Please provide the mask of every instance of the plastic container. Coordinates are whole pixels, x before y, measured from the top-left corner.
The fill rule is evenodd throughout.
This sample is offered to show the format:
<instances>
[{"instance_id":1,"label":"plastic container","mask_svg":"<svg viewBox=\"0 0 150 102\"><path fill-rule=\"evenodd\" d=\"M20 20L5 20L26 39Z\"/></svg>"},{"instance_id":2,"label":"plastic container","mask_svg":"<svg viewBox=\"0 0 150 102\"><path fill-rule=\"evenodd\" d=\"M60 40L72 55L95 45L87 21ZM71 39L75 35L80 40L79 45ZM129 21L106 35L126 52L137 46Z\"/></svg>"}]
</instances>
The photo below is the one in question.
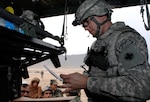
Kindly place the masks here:
<instances>
[{"instance_id":1,"label":"plastic container","mask_svg":"<svg viewBox=\"0 0 150 102\"><path fill-rule=\"evenodd\" d=\"M2 26L8 28L8 29L16 31L22 34L25 34L24 30L21 28L17 26L13 23L9 21L4 19L1 17L0 18L0 26Z\"/></svg>"},{"instance_id":2,"label":"plastic container","mask_svg":"<svg viewBox=\"0 0 150 102\"><path fill-rule=\"evenodd\" d=\"M5 27L12 30L15 30L15 26L14 23L10 22L11 21L6 20L6 23Z\"/></svg>"}]
</instances>

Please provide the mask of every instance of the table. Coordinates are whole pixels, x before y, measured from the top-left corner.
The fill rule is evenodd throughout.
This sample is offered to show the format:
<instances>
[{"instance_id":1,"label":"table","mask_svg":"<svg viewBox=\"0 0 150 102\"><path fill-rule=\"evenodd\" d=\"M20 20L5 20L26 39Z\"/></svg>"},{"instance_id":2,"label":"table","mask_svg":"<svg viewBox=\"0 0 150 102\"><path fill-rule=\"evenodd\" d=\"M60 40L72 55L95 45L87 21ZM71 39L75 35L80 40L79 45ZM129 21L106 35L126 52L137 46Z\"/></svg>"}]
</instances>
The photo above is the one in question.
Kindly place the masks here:
<instances>
[{"instance_id":1,"label":"table","mask_svg":"<svg viewBox=\"0 0 150 102\"><path fill-rule=\"evenodd\" d=\"M21 97L14 100L12 101L15 102L68 102L76 97L74 96L70 96L66 97L62 97L50 98L38 98L34 99L25 97Z\"/></svg>"}]
</instances>

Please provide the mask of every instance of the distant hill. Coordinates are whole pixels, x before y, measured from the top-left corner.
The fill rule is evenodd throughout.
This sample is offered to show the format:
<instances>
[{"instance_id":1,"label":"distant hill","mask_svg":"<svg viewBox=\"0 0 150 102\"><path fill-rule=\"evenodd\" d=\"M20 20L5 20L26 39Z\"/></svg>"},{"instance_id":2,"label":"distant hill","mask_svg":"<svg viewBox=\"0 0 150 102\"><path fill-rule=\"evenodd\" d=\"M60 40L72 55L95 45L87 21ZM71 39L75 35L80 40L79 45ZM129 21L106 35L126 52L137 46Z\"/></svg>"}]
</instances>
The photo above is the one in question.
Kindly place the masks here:
<instances>
[{"instance_id":1,"label":"distant hill","mask_svg":"<svg viewBox=\"0 0 150 102\"><path fill-rule=\"evenodd\" d=\"M82 65L83 65L83 61L85 56L85 54L81 54L79 55L67 55L66 58L67 56L67 60L65 60L65 56L63 55L60 55L59 58L61 65L62 68L79 68L81 64ZM46 60L37 64L31 66L28 68L43 68L43 65L46 65L52 68L55 68L53 64L49 58L48 60Z\"/></svg>"},{"instance_id":2,"label":"distant hill","mask_svg":"<svg viewBox=\"0 0 150 102\"><path fill-rule=\"evenodd\" d=\"M61 65L60 69L61 68L80 68L80 65L83 65L83 61L85 56L85 54L80 54L78 55L67 55L67 60L65 60L65 56L64 55L60 55L59 58ZM43 65L47 65L48 67L55 68L53 64L49 58L48 60L46 60L37 64L31 66L28 68L44 68ZM150 63L150 60L149 61Z\"/></svg>"}]
</instances>

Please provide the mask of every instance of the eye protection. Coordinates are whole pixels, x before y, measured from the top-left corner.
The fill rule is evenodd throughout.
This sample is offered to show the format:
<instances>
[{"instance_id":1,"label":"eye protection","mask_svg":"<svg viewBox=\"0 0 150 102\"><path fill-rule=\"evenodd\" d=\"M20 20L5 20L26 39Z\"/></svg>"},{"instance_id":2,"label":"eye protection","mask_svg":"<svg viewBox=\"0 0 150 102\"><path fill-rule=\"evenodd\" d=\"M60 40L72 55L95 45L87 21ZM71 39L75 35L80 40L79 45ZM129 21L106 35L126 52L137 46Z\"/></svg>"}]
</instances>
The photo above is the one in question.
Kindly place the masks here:
<instances>
[{"instance_id":1,"label":"eye protection","mask_svg":"<svg viewBox=\"0 0 150 102\"><path fill-rule=\"evenodd\" d=\"M91 18L89 16L87 19L83 20L82 24L81 22L82 27L84 27L84 28L88 26L90 22Z\"/></svg>"}]
</instances>

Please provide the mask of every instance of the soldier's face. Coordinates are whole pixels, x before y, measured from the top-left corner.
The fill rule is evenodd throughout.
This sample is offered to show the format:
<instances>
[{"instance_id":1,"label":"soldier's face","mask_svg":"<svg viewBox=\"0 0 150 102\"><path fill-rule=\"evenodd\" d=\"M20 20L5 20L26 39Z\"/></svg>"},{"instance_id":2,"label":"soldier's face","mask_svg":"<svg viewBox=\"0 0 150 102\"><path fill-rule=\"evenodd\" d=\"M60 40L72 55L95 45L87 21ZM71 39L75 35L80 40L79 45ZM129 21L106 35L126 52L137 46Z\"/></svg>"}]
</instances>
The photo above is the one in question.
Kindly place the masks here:
<instances>
[{"instance_id":1,"label":"soldier's face","mask_svg":"<svg viewBox=\"0 0 150 102\"><path fill-rule=\"evenodd\" d=\"M102 32L104 32L103 29L104 29L103 25L99 25L99 27L96 23L96 22L95 22L89 17L83 21L82 24L82 25L84 29L90 31L88 32L94 36L96 33L97 29L100 29L100 32L104 33ZM93 16L94 18L97 22L97 23L101 24L103 22L106 20L106 16Z\"/></svg>"},{"instance_id":2,"label":"soldier's face","mask_svg":"<svg viewBox=\"0 0 150 102\"><path fill-rule=\"evenodd\" d=\"M88 30L90 34L94 35L96 33L97 25L96 26L95 22L92 22L94 21L90 19L92 18L88 17L87 19L82 22L82 27L86 30Z\"/></svg>"},{"instance_id":3,"label":"soldier's face","mask_svg":"<svg viewBox=\"0 0 150 102\"><path fill-rule=\"evenodd\" d=\"M58 84L52 84L51 86L52 90L56 90L58 86L56 85Z\"/></svg>"}]
</instances>

